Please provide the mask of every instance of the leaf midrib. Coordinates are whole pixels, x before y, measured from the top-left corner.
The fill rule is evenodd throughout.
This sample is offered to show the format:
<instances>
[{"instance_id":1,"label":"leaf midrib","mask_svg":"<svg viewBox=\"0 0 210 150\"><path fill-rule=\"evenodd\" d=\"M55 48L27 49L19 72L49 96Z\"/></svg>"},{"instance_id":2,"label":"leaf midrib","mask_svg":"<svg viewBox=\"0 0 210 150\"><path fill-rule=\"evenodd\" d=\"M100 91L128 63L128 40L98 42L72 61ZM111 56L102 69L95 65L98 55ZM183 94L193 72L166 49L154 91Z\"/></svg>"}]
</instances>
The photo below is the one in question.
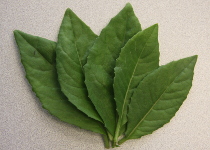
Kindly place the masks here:
<instances>
[{"instance_id":1,"label":"leaf midrib","mask_svg":"<svg viewBox=\"0 0 210 150\"><path fill-rule=\"evenodd\" d=\"M41 54L38 50L39 49L35 48L36 47L31 44L30 45L30 41L29 43L27 39L26 39L18 32L19 35L32 47L46 60L50 65L54 65L49 61L48 60L48 59Z\"/></svg>"},{"instance_id":2,"label":"leaf midrib","mask_svg":"<svg viewBox=\"0 0 210 150\"><path fill-rule=\"evenodd\" d=\"M75 35L73 22L72 21L71 16L71 12L69 12L69 14L67 16L69 19L72 26L72 31L74 39L74 44L76 51L80 66L82 73L84 73L84 69L82 63L80 59L80 57L76 43L77 39ZM97 119L96 117L92 117L91 115L87 114L86 114L87 116L100 122L102 122L102 121L98 113L97 114L96 110L94 115L98 115ZM78 109L82 111L83 113L84 113L88 111L83 111L78 107L76 105L77 109ZM80 97L77 96L72 93L69 95L72 95L78 98ZM91 106L91 102L88 96L87 99L90 103ZM64 71L67 72L65 69L65 68L64 66ZM65 81L64 83L68 85ZM69 77L71 76L69 75L68 75ZM85 86L85 84L82 85ZM64 52L66 53L65 50ZM94 108L94 105L93 106Z\"/></svg>"},{"instance_id":3,"label":"leaf midrib","mask_svg":"<svg viewBox=\"0 0 210 150\"><path fill-rule=\"evenodd\" d=\"M122 46L120 47L124 47L125 43L126 31L127 31L128 19L128 13L126 13L126 20L125 25L126 23L125 27L123 39Z\"/></svg>"},{"instance_id":4,"label":"leaf midrib","mask_svg":"<svg viewBox=\"0 0 210 150\"><path fill-rule=\"evenodd\" d=\"M135 72L138 65L138 63L142 54L145 49L146 45L148 41L152 35L155 29L156 28L154 28L151 34L145 43L143 49L140 54L138 58L137 62L134 69L130 80L127 88L125 97L123 101L123 108L121 112L122 115L120 117L120 121L122 121L122 117L125 116L123 114L125 107L125 102L127 98L128 90L129 92L131 82L133 78ZM135 52L136 50L136 41L135 43ZM122 122L121 123L122 125Z\"/></svg>"},{"instance_id":5,"label":"leaf midrib","mask_svg":"<svg viewBox=\"0 0 210 150\"><path fill-rule=\"evenodd\" d=\"M73 22L72 21L70 13L69 16L70 22L72 26L73 31L72 29L73 35L75 40L74 41L74 45L76 49L77 56L80 64L80 66L82 70L82 72L84 72L82 63L81 62L78 50L77 45L76 43L77 39L75 35Z\"/></svg>"},{"instance_id":6,"label":"leaf midrib","mask_svg":"<svg viewBox=\"0 0 210 150\"><path fill-rule=\"evenodd\" d=\"M164 95L166 91L170 86L180 75L184 70L188 68L188 67L192 62L194 59L192 59L190 63L183 69L182 68L182 72L181 70L180 72L174 79L167 87L157 100L152 106L150 109L140 121L131 132L126 138L126 139L130 139L129 138L134 132L142 122L147 116L148 114L149 116L149 114L154 107L159 101L163 95L163 93Z\"/></svg>"}]
</instances>

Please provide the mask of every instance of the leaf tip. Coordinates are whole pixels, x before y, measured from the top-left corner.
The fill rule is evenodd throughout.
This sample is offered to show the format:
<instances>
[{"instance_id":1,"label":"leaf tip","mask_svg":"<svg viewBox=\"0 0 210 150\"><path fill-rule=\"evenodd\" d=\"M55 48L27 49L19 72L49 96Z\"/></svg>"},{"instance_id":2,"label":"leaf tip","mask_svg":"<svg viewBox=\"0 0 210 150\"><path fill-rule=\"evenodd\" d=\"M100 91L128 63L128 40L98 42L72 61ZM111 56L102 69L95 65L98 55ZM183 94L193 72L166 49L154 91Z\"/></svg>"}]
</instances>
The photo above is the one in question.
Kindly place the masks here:
<instances>
[{"instance_id":1,"label":"leaf tip","mask_svg":"<svg viewBox=\"0 0 210 150\"><path fill-rule=\"evenodd\" d=\"M19 30L15 30L13 31L14 35L17 35L19 32Z\"/></svg>"},{"instance_id":2,"label":"leaf tip","mask_svg":"<svg viewBox=\"0 0 210 150\"><path fill-rule=\"evenodd\" d=\"M198 55L196 55L192 56L196 59L198 58Z\"/></svg>"},{"instance_id":3,"label":"leaf tip","mask_svg":"<svg viewBox=\"0 0 210 150\"><path fill-rule=\"evenodd\" d=\"M132 5L128 2L128 4L127 2L124 8L125 9L131 10L129 9L133 10L133 9Z\"/></svg>"},{"instance_id":4,"label":"leaf tip","mask_svg":"<svg viewBox=\"0 0 210 150\"><path fill-rule=\"evenodd\" d=\"M192 58L196 64L198 56L199 55L193 55Z\"/></svg>"},{"instance_id":5,"label":"leaf tip","mask_svg":"<svg viewBox=\"0 0 210 150\"><path fill-rule=\"evenodd\" d=\"M65 12L65 15L71 15L69 14L73 11L69 8L67 8Z\"/></svg>"},{"instance_id":6,"label":"leaf tip","mask_svg":"<svg viewBox=\"0 0 210 150\"><path fill-rule=\"evenodd\" d=\"M14 30L13 33L16 41L20 35L21 36L20 32L21 33L22 32L18 30Z\"/></svg>"},{"instance_id":7,"label":"leaf tip","mask_svg":"<svg viewBox=\"0 0 210 150\"><path fill-rule=\"evenodd\" d=\"M128 2L127 4L126 2L126 7L132 7L132 5Z\"/></svg>"},{"instance_id":8,"label":"leaf tip","mask_svg":"<svg viewBox=\"0 0 210 150\"><path fill-rule=\"evenodd\" d=\"M194 55L187 58L190 60L196 62L198 57L198 55Z\"/></svg>"},{"instance_id":9,"label":"leaf tip","mask_svg":"<svg viewBox=\"0 0 210 150\"><path fill-rule=\"evenodd\" d=\"M151 26L151 27L155 29L158 29L159 25L158 27L158 23L155 24Z\"/></svg>"},{"instance_id":10,"label":"leaf tip","mask_svg":"<svg viewBox=\"0 0 210 150\"><path fill-rule=\"evenodd\" d=\"M156 27L158 27L158 23L157 23L153 25Z\"/></svg>"},{"instance_id":11,"label":"leaf tip","mask_svg":"<svg viewBox=\"0 0 210 150\"><path fill-rule=\"evenodd\" d=\"M15 36L20 35L21 35L21 36L25 34L25 33L19 30L14 30L13 32Z\"/></svg>"}]
</instances>

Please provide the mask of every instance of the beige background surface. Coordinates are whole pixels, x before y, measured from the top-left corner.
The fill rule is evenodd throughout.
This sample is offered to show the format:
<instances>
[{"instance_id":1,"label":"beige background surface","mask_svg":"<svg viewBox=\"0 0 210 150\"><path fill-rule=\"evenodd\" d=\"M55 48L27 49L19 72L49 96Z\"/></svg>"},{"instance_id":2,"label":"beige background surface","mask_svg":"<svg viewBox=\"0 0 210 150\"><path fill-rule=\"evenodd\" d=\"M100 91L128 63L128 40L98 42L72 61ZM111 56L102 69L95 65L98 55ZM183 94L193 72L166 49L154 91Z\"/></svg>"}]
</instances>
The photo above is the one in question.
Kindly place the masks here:
<instances>
[{"instance_id":1,"label":"beige background surface","mask_svg":"<svg viewBox=\"0 0 210 150\"><path fill-rule=\"evenodd\" d=\"M120 11L128 1L124 0L93 0L83 1L79 0L75 1L71 0L26 0L1 0L0 7L0 150L104 150L102 139L99 135L62 122L48 114L42 107L25 78L25 73L20 61L20 57L15 43L12 31L18 29L30 34L41 36L56 41L58 30L64 13L66 8L70 7L84 22L90 26L95 33L99 34L102 28L106 26L110 19ZM154 0L130 0L136 14L142 25L143 29L159 22L160 62L162 65L174 60L193 55L198 54L199 56L195 71L193 86L187 99L170 123L159 129L152 134L137 140L130 140L115 150L210 150L210 144L210 72L210 0L164 0L160 1Z\"/></svg>"}]
</instances>

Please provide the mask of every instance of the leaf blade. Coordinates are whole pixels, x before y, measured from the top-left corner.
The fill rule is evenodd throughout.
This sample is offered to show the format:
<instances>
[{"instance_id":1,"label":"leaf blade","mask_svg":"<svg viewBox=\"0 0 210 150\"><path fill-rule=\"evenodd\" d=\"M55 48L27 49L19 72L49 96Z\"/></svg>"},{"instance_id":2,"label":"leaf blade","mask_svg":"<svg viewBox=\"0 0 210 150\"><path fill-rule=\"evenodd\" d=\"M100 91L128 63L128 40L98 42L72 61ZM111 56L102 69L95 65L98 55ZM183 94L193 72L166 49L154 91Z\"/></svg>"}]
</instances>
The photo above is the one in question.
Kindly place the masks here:
<instances>
[{"instance_id":1,"label":"leaf blade","mask_svg":"<svg viewBox=\"0 0 210 150\"><path fill-rule=\"evenodd\" d=\"M147 76L137 88L133 94L129 108L128 118L129 122L128 123L128 127L126 132L126 136L120 143L124 142L125 140L139 138L144 135L152 133L155 130L161 127L166 123L170 121L170 120L175 114L178 110L181 105L186 98L192 84L193 74L193 70L197 59L197 55L190 57L175 61L163 66L162 66ZM134 114L139 114L139 119L134 118ZM158 113L158 109L162 110L163 112L160 111ZM154 93L153 96L149 92ZM167 110L169 112L164 112Z\"/></svg>"},{"instance_id":2,"label":"leaf blade","mask_svg":"<svg viewBox=\"0 0 210 150\"><path fill-rule=\"evenodd\" d=\"M159 55L158 32L158 25L156 24L140 32L135 35L127 42L125 46L121 51L121 53L119 57L116 62L114 82L114 91L116 104L119 117L119 118L116 131L116 138L118 137L122 126L127 122L127 106L129 103L132 93L133 95L133 90L136 88L141 81L148 73L157 68L158 68L159 64Z\"/></svg>"},{"instance_id":3,"label":"leaf blade","mask_svg":"<svg viewBox=\"0 0 210 150\"><path fill-rule=\"evenodd\" d=\"M88 57L87 64L84 66L85 70L85 82L88 89L88 94L104 122L106 127L112 135L114 135L116 123L116 116L115 118L116 112L115 103L113 93L113 82L115 61L119 54L121 49L130 38L142 29L139 22L134 13L131 5L127 4L115 17L111 19L110 23L102 30L100 35L91 49ZM101 92L94 92L99 91Z\"/></svg>"},{"instance_id":4,"label":"leaf blade","mask_svg":"<svg viewBox=\"0 0 210 150\"><path fill-rule=\"evenodd\" d=\"M86 114L90 117L94 119L103 122L95 109L95 108L88 96L86 87L84 83L84 77L83 66L86 62L88 50L92 45L97 37L87 25L83 22L69 9L67 9L64 16L60 29L58 37L58 41L56 51L56 66L58 74L58 79L61 86L62 91L67 97L69 101L73 104L80 110Z\"/></svg>"},{"instance_id":5,"label":"leaf blade","mask_svg":"<svg viewBox=\"0 0 210 150\"><path fill-rule=\"evenodd\" d=\"M78 110L74 105L70 103L61 91L60 86L57 79L57 75L55 65L55 51L56 43L52 41L42 38L35 36L30 35L20 31L15 30L14 33L17 45L20 51L22 63L25 69L26 75L27 78L32 87L32 89L36 94L36 95L40 100L42 104L43 108L47 109L49 113L50 113L58 118L63 121L80 127L81 128L92 131L98 133L106 135L103 125L99 122L90 118L83 113ZM45 46L43 47L39 45ZM42 57L47 56L49 57Z\"/></svg>"}]
</instances>

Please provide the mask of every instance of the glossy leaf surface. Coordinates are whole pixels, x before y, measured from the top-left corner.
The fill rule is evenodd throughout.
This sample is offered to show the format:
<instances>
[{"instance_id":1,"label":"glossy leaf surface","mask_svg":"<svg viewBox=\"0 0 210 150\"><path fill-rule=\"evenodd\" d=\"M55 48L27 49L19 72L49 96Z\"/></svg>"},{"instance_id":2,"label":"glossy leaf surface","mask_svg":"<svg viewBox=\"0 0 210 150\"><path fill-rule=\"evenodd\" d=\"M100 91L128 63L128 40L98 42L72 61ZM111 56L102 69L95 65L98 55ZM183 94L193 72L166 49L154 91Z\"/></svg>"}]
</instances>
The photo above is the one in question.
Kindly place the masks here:
<instances>
[{"instance_id":1,"label":"glossy leaf surface","mask_svg":"<svg viewBox=\"0 0 210 150\"><path fill-rule=\"evenodd\" d=\"M103 125L99 122L95 120L90 118L86 115L80 111L72 104L68 100L60 90L60 86L57 79L57 75L55 65L55 51L56 43L52 41L42 38L35 36L30 35L16 30L14 33L16 41L20 51L21 56L21 60L26 72L26 76L28 80L32 87L32 89L36 94L36 95L40 100L42 104L43 108L47 109L51 114L57 117L61 120L70 124L72 124L84 129L85 129L102 134L106 134Z\"/></svg>"},{"instance_id":2,"label":"glossy leaf surface","mask_svg":"<svg viewBox=\"0 0 210 150\"><path fill-rule=\"evenodd\" d=\"M124 142L126 140L139 138L145 135L150 134L154 131L170 121L170 120L175 114L178 110L187 96L192 85L194 67L198 56L193 56L176 61L174 61L166 65L162 66L144 78L144 79L139 85L135 91L131 99L131 102L129 106L128 121L128 125L125 139L121 140L120 143Z\"/></svg>"},{"instance_id":3,"label":"glossy leaf surface","mask_svg":"<svg viewBox=\"0 0 210 150\"><path fill-rule=\"evenodd\" d=\"M85 82L87 86L88 90L88 94L105 124L106 127L111 134L114 135L116 123L116 105L114 100L113 91L113 83L115 62L119 55L122 47L124 47L125 43L134 35L142 29L137 18L136 17L130 4L128 4L113 18L112 18L108 25L102 30L100 35L91 49L87 60L87 64L85 66L85 78L86 76Z\"/></svg>"},{"instance_id":4,"label":"glossy leaf surface","mask_svg":"<svg viewBox=\"0 0 210 150\"><path fill-rule=\"evenodd\" d=\"M127 107L129 103L131 96L133 93L133 91L147 74L153 70L158 68L159 64L159 55L158 32L158 25L156 24L138 33L130 39L127 43L124 48L122 48L120 55L116 62L115 72L114 85L114 90L115 98L117 106L117 110L119 117L116 133L118 137L121 128L127 121Z\"/></svg>"},{"instance_id":5,"label":"glossy leaf surface","mask_svg":"<svg viewBox=\"0 0 210 150\"><path fill-rule=\"evenodd\" d=\"M56 59L56 66L58 74L58 79L61 86L62 91L67 97L69 101L73 104L80 110L86 114L90 117L95 119L101 122L101 119L94 107L94 106L88 96L87 90L84 81L85 79L83 70L83 66L86 62L86 60L89 48L92 46L97 36L93 33L89 27L83 22L69 9L67 9L64 16L60 29L58 37L58 41L56 51L57 56Z\"/></svg>"}]
</instances>

